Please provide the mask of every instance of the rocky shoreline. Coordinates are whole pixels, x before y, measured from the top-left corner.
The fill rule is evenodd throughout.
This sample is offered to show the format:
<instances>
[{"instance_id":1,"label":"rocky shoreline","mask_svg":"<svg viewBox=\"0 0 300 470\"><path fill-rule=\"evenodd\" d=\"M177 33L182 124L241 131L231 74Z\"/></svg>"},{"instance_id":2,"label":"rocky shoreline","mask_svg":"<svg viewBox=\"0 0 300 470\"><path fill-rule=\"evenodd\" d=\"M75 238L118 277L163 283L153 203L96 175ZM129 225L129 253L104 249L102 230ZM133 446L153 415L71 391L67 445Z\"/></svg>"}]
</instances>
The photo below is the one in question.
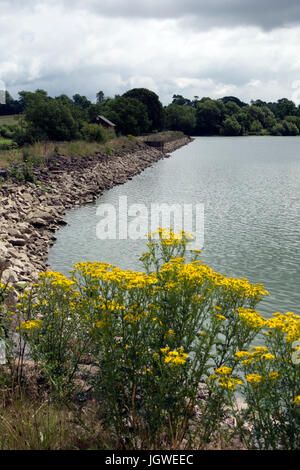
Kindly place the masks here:
<instances>
[{"instance_id":1,"label":"rocky shoreline","mask_svg":"<svg viewBox=\"0 0 300 470\"><path fill-rule=\"evenodd\" d=\"M11 179L6 180L0 187L0 280L5 283L28 282L35 281L39 273L49 269L47 262L49 249L56 239L55 233L65 222L63 216L68 209L92 202L100 196L103 191L124 183L154 163L168 156L169 153L189 143L192 139L188 137L165 144L164 152L140 142L136 142L131 149L125 149L114 151L112 155L98 153L94 156L71 159L60 155L50 158L44 168L34 170L35 179L37 183L24 183Z\"/></svg>"}]
</instances>

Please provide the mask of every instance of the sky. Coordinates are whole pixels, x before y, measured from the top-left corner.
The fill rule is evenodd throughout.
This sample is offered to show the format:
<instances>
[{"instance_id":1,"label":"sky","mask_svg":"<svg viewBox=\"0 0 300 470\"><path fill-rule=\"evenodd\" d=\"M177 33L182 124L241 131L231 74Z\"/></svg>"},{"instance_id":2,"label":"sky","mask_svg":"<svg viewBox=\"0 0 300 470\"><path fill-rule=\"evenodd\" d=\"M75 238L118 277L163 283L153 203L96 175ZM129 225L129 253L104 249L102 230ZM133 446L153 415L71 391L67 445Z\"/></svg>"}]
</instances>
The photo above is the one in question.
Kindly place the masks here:
<instances>
[{"instance_id":1,"label":"sky","mask_svg":"<svg viewBox=\"0 0 300 470\"><path fill-rule=\"evenodd\" d=\"M136 87L148 88L158 94L164 105L170 104L173 94L180 94L188 98L208 96L215 98L233 95L247 102L255 98L273 102L285 96L300 104L300 0L71 0L0 0L0 79L15 99L19 90L46 89L51 97L64 93L71 96L78 92L95 102L97 92L102 90L106 96L114 96Z\"/></svg>"}]
</instances>

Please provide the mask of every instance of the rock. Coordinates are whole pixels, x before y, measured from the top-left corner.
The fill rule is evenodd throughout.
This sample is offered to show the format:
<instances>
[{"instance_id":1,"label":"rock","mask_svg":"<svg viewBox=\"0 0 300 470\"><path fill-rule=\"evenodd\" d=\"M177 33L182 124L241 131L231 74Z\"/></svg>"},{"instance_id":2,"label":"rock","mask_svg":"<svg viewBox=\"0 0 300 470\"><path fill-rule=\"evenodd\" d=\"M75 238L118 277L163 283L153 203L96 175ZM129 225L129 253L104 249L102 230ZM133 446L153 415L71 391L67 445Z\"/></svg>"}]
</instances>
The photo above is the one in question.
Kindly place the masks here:
<instances>
[{"instance_id":1,"label":"rock","mask_svg":"<svg viewBox=\"0 0 300 470\"><path fill-rule=\"evenodd\" d=\"M165 145L165 153L153 148L148 147L141 141L132 146L124 145L123 150L115 151L112 156L98 153L94 156L87 156L79 159L62 156L53 157L49 160L48 167L34 169L35 178L43 184L39 185L31 183L22 184L18 181L8 180L0 187L0 273L2 265L3 271L2 275L11 282L21 281L25 282L37 279L38 273L46 269L49 246L56 240L54 232L67 223L63 218L66 210L80 205L94 202L103 192L117 184L122 184L145 169L166 156L166 152L171 152L192 140L185 138ZM9 259L11 264L6 264Z\"/></svg>"}]
</instances>

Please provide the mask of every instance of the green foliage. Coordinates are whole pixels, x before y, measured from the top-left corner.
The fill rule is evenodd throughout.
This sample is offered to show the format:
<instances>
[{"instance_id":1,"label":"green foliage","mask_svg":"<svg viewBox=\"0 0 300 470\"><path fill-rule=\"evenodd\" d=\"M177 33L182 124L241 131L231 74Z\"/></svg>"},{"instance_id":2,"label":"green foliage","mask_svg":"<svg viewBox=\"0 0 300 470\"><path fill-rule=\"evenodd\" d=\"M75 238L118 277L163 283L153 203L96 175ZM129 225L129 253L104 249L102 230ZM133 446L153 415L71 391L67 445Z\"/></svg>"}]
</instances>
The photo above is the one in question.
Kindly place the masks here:
<instances>
[{"instance_id":1,"label":"green foliage","mask_svg":"<svg viewBox=\"0 0 300 470\"><path fill-rule=\"evenodd\" d=\"M0 150L10 150L18 148L18 147L17 143L9 139L1 139L0 137Z\"/></svg>"},{"instance_id":2,"label":"green foliage","mask_svg":"<svg viewBox=\"0 0 300 470\"><path fill-rule=\"evenodd\" d=\"M70 108L60 100L56 100L50 99L39 93L37 93L30 97L27 105L25 109L25 118L28 125L27 134L31 139L38 140L57 140L59 141L75 139L78 135L78 124L72 115Z\"/></svg>"},{"instance_id":3,"label":"green foliage","mask_svg":"<svg viewBox=\"0 0 300 470\"><path fill-rule=\"evenodd\" d=\"M206 98L199 102L197 109L197 133L200 135L218 135L222 127L222 123L225 117L225 106L221 100L211 100L210 98Z\"/></svg>"},{"instance_id":4,"label":"green foliage","mask_svg":"<svg viewBox=\"0 0 300 470\"><path fill-rule=\"evenodd\" d=\"M196 125L196 111L194 108L187 106L181 106L177 104L171 104L165 108L166 116L166 127L171 130L184 132L187 135L193 135L195 131Z\"/></svg>"},{"instance_id":5,"label":"green foliage","mask_svg":"<svg viewBox=\"0 0 300 470\"><path fill-rule=\"evenodd\" d=\"M285 131L283 124L281 122L277 122L271 129L271 134L275 136L280 136L284 135Z\"/></svg>"},{"instance_id":6,"label":"green foliage","mask_svg":"<svg viewBox=\"0 0 300 470\"><path fill-rule=\"evenodd\" d=\"M117 133L124 135L132 134L137 136L148 131L150 124L146 107L140 100L133 98L128 98L123 96L112 99L108 99L103 105L102 110L104 116L116 124L117 129Z\"/></svg>"},{"instance_id":7,"label":"green foliage","mask_svg":"<svg viewBox=\"0 0 300 470\"><path fill-rule=\"evenodd\" d=\"M90 124L86 123L82 128L82 132L86 140L93 142L106 143L108 140L108 136L106 131L101 125L97 124Z\"/></svg>"},{"instance_id":8,"label":"green foliage","mask_svg":"<svg viewBox=\"0 0 300 470\"><path fill-rule=\"evenodd\" d=\"M174 445L174 439L189 439L189 420L193 418L193 411L196 404L201 408L201 421L199 425L199 438L206 442L213 429L217 428L224 406L228 405L232 390L241 382L232 376L215 389L208 380L207 385L210 391L205 403L197 400L198 384L209 378L212 370L226 366L235 367L234 354L238 349L248 347L258 333L260 316L254 312L255 325L244 319L236 308L246 307L253 308L265 293L261 286L249 284L246 280L232 280L218 274L197 260L198 252L192 252L190 264L183 261L190 235L182 233L180 237L171 231L160 229L158 241L155 234L149 235L149 251L142 256L145 273L124 271L104 263L80 263L76 265L71 280L58 273L45 273L40 276L40 282L29 292L22 296L17 307L17 314L20 319L19 330L30 347L34 359L39 364L55 395L61 397L78 392L78 381L84 359L95 366L92 372L85 368L85 376L97 397L104 422L114 430L120 444L126 438L131 448L139 448L138 437L142 435L147 449L159 444L163 434L169 445Z\"/></svg>"},{"instance_id":9,"label":"green foliage","mask_svg":"<svg viewBox=\"0 0 300 470\"><path fill-rule=\"evenodd\" d=\"M295 105L292 101L285 98L280 99L276 102L266 102L259 99L251 101L250 105L233 96L227 96L220 99L194 96L192 100L179 94L174 94L170 105L163 108L158 96L150 90L143 88L135 88L128 91L122 96L116 95L114 99L106 97L103 91L99 91L96 96L96 104L91 103L86 96L75 93L72 99L63 93L54 99L48 96L47 91L39 89L34 92L20 91L18 101L13 100L8 93L7 98L10 111L14 110L18 113L25 111L25 119L18 123L12 123L6 120L0 121L0 136L13 140L20 145L31 143L41 140L56 140L60 141L81 140L84 134L86 139L94 139L88 136L86 122L94 123L98 115L102 114L117 125L116 131L120 135L153 133L165 130L178 130L190 135L276 135L293 136L299 134L300 126L300 107ZM0 106L0 114L6 110ZM96 137L96 141L101 141L101 136ZM90 130L91 136L94 131Z\"/></svg>"},{"instance_id":10,"label":"green foliage","mask_svg":"<svg viewBox=\"0 0 300 470\"><path fill-rule=\"evenodd\" d=\"M250 132L255 134L260 133L263 128L263 127L262 123L258 120L254 120L250 126Z\"/></svg>"},{"instance_id":11,"label":"green foliage","mask_svg":"<svg viewBox=\"0 0 300 470\"><path fill-rule=\"evenodd\" d=\"M242 127L234 116L233 116L226 119L225 120L223 124L224 128L223 130L224 134L224 135L231 136L236 136L241 134Z\"/></svg>"},{"instance_id":12,"label":"green foliage","mask_svg":"<svg viewBox=\"0 0 300 470\"><path fill-rule=\"evenodd\" d=\"M127 98L137 99L139 101L146 107L148 118L150 122L147 130L142 131L144 132L153 132L154 130L159 131L163 130L165 117L164 114L164 110L158 96L153 92L147 89L143 88L134 88L134 89L127 91L123 96Z\"/></svg>"},{"instance_id":13,"label":"green foliage","mask_svg":"<svg viewBox=\"0 0 300 470\"><path fill-rule=\"evenodd\" d=\"M211 442L239 434L247 449L300 449L300 371L295 356L295 341L300 339L300 316L292 313L281 314L276 313L269 319L263 318L254 308L267 293L260 284L251 284L245 279L233 279L217 273L198 260L199 252L195 250L188 253L187 248L191 236L183 232L176 234L171 230L159 229L157 233L149 234L148 251L141 256L145 272L124 271L106 263L80 263L75 266L71 278L55 272L41 273L39 282L23 292L13 310L7 306L10 288L0 282L0 339L5 341L7 358L13 369L15 363L13 339L15 328L27 345L44 382L50 388L53 398L71 405L75 397L92 396L105 429L115 436L114 448L141 449L178 448L184 441L187 448L204 448ZM220 427L225 414L234 417L238 427ZM235 406L235 389L244 399L248 407L240 409ZM250 346L261 337L263 332L265 339L264 346ZM193 414L198 408L198 418Z\"/></svg>"}]
</instances>

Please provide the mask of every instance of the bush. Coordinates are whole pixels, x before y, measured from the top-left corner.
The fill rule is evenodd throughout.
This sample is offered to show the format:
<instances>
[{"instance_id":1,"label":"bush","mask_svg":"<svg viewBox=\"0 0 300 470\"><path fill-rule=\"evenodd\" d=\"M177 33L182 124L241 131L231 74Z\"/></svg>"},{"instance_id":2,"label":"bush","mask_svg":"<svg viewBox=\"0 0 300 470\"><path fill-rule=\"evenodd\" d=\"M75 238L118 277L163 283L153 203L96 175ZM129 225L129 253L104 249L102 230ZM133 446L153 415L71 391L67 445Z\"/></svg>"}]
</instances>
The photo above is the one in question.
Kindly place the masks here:
<instances>
[{"instance_id":1,"label":"bush","mask_svg":"<svg viewBox=\"0 0 300 470\"><path fill-rule=\"evenodd\" d=\"M85 139L90 142L106 143L109 139L106 131L103 127L103 126L96 124L85 124L82 129L82 133L83 133Z\"/></svg>"},{"instance_id":2,"label":"bush","mask_svg":"<svg viewBox=\"0 0 300 470\"><path fill-rule=\"evenodd\" d=\"M183 232L179 236L171 230L159 229L158 233L149 235L148 251L141 256L145 272L124 271L106 263L80 263L75 266L71 278L52 272L40 274L40 281L20 298L15 313L7 315L14 319L24 340L29 343L32 356L41 369L55 395L61 399L82 393L82 383L98 401L99 411L102 421L114 436L116 448L179 448L185 439L187 448L203 448L224 433L236 433L238 429L221 428L225 414L235 415L241 438L248 448L299 448L299 370L292 361L293 340L300 338L300 317L294 314L278 315L266 321L254 308L267 293L260 284L251 284L245 279L229 278L215 272L198 260L199 253L196 249L188 254L186 249L191 236ZM239 391L246 400L248 408L240 413L235 406L235 390ZM265 346L250 348L254 340L262 332L267 333ZM185 256L191 256L190 262L186 262Z\"/></svg>"}]
</instances>

